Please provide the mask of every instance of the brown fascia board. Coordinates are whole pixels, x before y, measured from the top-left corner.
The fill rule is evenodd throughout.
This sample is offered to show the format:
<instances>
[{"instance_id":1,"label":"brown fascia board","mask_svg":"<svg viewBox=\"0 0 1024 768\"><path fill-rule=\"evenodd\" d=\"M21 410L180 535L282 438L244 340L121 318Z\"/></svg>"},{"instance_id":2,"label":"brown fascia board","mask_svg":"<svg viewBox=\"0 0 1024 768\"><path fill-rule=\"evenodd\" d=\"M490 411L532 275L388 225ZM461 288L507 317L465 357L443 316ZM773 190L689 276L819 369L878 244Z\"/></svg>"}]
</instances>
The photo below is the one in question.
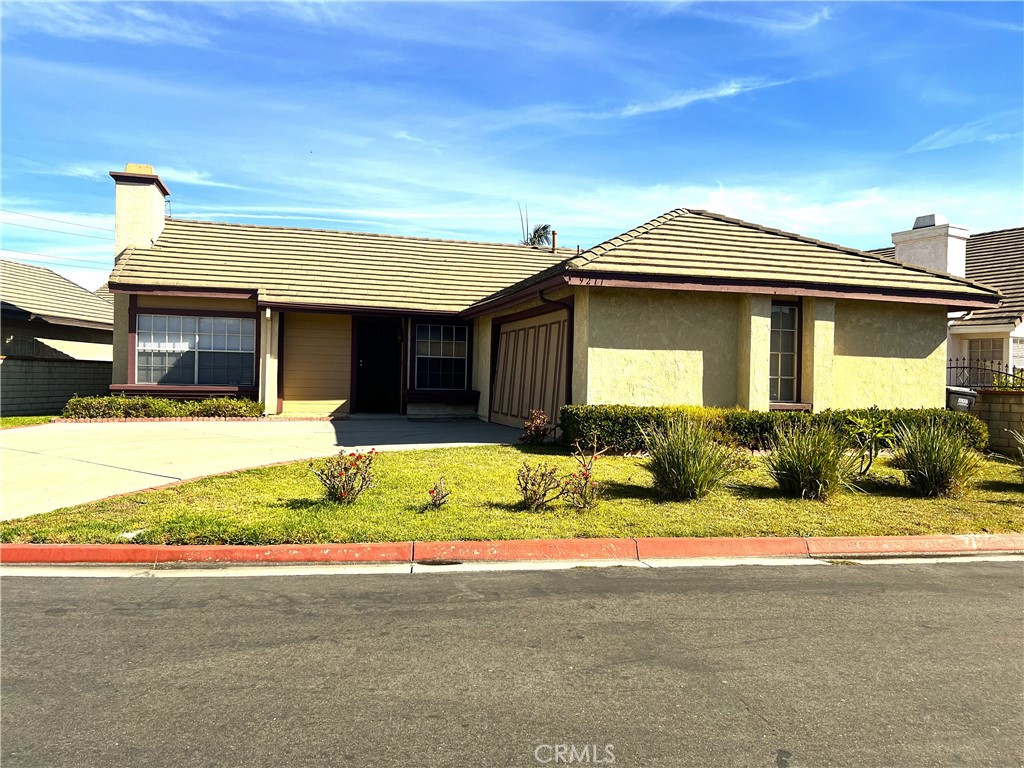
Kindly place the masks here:
<instances>
[{"instance_id":1,"label":"brown fascia board","mask_svg":"<svg viewBox=\"0 0 1024 768\"><path fill-rule=\"evenodd\" d=\"M456 310L438 310L410 309L333 304L317 304L277 301L258 300L258 309L269 308L284 311L300 311L306 313L320 313L343 314L366 316L372 315L391 316L446 317L457 317L460 313Z\"/></svg>"},{"instance_id":2,"label":"brown fascia board","mask_svg":"<svg viewBox=\"0 0 1024 768\"><path fill-rule=\"evenodd\" d=\"M183 288L178 286L158 285L115 284L109 283L107 289L113 294L141 294L198 298L245 299L256 299L258 292L254 289L206 288Z\"/></svg>"},{"instance_id":3,"label":"brown fascia board","mask_svg":"<svg viewBox=\"0 0 1024 768\"><path fill-rule=\"evenodd\" d=\"M528 301L540 292L569 284L568 275L560 274L549 278L523 287L511 293L491 299L486 299L458 313L460 317L473 318L492 313L496 311Z\"/></svg>"},{"instance_id":4,"label":"brown fascia board","mask_svg":"<svg viewBox=\"0 0 1024 768\"><path fill-rule=\"evenodd\" d=\"M90 329L112 331L114 322L106 323L74 318L46 315L5 307L0 314L5 319L30 322L41 322L51 325L55 325L86 328Z\"/></svg>"},{"instance_id":5,"label":"brown fascia board","mask_svg":"<svg viewBox=\"0 0 1024 768\"><path fill-rule=\"evenodd\" d=\"M870 289L839 285L834 288L823 287L818 284L794 282L762 282L748 281L698 280L665 276L636 276L579 271L575 271L566 276L566 282L570 285L585 287L625 287L667 290L762 294L779 295L795 293L802 296L933 304L946 306L953 310L973 308L989 308L999 305L1001 296L994 295L991 300L981 299L968 299L955 294L929 293L891 289Z\"/></svg>"},{"instance_id":6,"label":"brown fascia board","mask_svg":"<svg viewBox=\"0 0 1024 768\"><path fill-rule=\"evenodd\" d=\"M122 171L110 171L109 174L117 183L124 183L142 185L150 185L155 184L160 190L165 198L170 196L170 192L158 175L152 174L148 174L134 173Z\"/></svg>"}]
</instances>

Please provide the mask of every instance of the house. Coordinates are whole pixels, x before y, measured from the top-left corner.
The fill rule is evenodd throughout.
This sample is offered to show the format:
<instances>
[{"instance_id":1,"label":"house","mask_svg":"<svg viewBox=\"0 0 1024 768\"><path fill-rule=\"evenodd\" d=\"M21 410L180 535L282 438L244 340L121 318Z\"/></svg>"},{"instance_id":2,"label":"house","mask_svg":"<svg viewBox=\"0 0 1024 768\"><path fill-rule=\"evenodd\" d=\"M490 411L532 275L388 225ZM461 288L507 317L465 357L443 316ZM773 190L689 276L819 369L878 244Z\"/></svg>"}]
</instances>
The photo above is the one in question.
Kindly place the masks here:
<instances>
[{"instance_id":1,"label":"house","mask_svg":"<svg viewBox=\"0 0 1024 768\"><path fill-rule=\"evenodd\" d=\"M0 259L0 320L2 327L0 409L6 415L58 413L73 394L98 394L107 392L112 379L113 331L113 309L111 304L47 268Z\"/></svg>"},{"instance_id":2,"label":"house","mask_svg":"<svg viewBox=\"0 0 1024 768\"><path fill-rule=\"evenodd\" d=\"M933 215L916 219L913 229L891 235L895 246L871 252L908 263L938 269L984 283L1000 290L1004 298L1000 306L953 313L949 317L947 353L951 361L951 370L959 373L958 380L950 382L982 386L991 384L991 369L1007 371L1024 370L1024 234L1024 227L972 234L968 230L951 225L942 217Z\"/></svg>"},{"instance_id":3,"label":"house","mask_svg":"<svg viewBox=\"0 0 1024 768\"><path fill-rule=\"evenodd\" d=\"M107 283L105 283L93 291L94 294L99 297L110 303L113 303L113 295L110 291Z\"/></svg>"},{"instance_id":4,"label":"house","mask_svg":"<svg viewBox=\"0 0 1024 768\"><path fill-rule=\"evenodd\" d=\"M997 290L961 277L703 211L679 208L586 251L331 231L180 220L164 217L165 185L148 165L110 173L116 182L115 265L108 285L115 298L114 391L188 397L235 394L262 398L268 413L467 415L518 426L533 407L555 414L563 403L700 404L751 408L941 407L945 404L946 312L996 308L1001 300Z\"/></svg>"}]
</instances>

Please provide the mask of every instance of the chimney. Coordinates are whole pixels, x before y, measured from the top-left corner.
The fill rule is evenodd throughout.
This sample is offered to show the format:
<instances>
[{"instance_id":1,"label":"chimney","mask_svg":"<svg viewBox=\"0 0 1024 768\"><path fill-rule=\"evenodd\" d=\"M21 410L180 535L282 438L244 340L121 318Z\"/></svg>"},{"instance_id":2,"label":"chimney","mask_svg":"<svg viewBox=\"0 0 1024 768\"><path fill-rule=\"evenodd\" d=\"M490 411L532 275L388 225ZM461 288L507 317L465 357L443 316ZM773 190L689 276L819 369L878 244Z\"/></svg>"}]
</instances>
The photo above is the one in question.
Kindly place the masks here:
<instances>
[{"instance_id":1,"label":"chimney","mask_svg":"<svg viewBox=\"0 0 1024 768\"><path fill-rule=\"evenodd\" d=\"M133 247L147 248L158 238L164 228L165 210L165 199L170 193L151 165L127 163L124 171L111 171L110 175L115 181L115 263L126 248Z\"/></svg>"},{"instance_id":2,"label":"chimney","mask_svg":"<svg viewBox=\"0 0 1024 768\"><path fill-rule=\"evenodd\" d=\"M557 249L557 239L558 233L556 230L552 230L551 249L551 253L555 253Z\"/></svg>"},{"instance_id":3,"label":"chimney","mask_svg":"<svg viewBox=\"0 0 1024 768\"><path fill-rule=\"evenodd\" d=\"M970 232L966 229L949 224L945 217L935 214L917 217L911 230L892 233L892 241L895 247L895 258L907 264L924 267L962 277L966 276L966 245Z\"/></svg>"}]
</instances>

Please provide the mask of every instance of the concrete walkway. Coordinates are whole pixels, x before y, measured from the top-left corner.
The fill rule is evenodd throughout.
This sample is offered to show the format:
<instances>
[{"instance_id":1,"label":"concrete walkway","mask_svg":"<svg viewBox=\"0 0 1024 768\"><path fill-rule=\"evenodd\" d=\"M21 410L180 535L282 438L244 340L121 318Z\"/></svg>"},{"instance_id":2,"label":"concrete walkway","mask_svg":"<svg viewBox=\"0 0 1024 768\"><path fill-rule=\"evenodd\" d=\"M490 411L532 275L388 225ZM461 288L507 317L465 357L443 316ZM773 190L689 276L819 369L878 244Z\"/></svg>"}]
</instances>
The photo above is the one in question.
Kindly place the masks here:
<instances>
[{"instance_id":1,"label":"concrete walkway","mask_svg":"<svg viewBox=\"0 0 1024 768\"><path fill-rule=\"evenodd\" d=\"M2 496L0 519L12 519L176 481L272 463L326 456L337 452L341 447L386 450L406 450L436 447L513 443L520 434L515 429L477 421L413 422L403 418L366 418L337 422L270 421L266 422L164 422L53 424L0 431L0 489Z\"/></svg>"}]
</instances>

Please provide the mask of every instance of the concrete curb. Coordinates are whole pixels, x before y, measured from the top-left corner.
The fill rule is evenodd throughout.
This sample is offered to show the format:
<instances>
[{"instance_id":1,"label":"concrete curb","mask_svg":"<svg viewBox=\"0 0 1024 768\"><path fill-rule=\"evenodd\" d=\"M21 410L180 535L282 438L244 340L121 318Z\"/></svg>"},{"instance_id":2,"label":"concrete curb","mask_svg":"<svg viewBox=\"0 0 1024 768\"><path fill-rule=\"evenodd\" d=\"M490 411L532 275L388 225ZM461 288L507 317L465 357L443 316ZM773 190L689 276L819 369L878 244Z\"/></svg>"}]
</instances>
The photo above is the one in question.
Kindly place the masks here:
<instances>
[{"instance_id":1,"label":"concrete curb","mask_svg":"<svg viewBox=\"0 0 1024 768\"><path fill-rule=\"evenodd\" d=\"M533 540L369 543L254 546L248 545L52 544L0 544L0 564L58 564L81 563L108 564L224 563L272 564L277 563L395 563L496 562L577 560L631 560L735 557L788 557L828 559L906 556L961 555L985 553L1024 553L1024 534L865 537L691 538L557 539Z\"/></svg>"}]
</instances>

